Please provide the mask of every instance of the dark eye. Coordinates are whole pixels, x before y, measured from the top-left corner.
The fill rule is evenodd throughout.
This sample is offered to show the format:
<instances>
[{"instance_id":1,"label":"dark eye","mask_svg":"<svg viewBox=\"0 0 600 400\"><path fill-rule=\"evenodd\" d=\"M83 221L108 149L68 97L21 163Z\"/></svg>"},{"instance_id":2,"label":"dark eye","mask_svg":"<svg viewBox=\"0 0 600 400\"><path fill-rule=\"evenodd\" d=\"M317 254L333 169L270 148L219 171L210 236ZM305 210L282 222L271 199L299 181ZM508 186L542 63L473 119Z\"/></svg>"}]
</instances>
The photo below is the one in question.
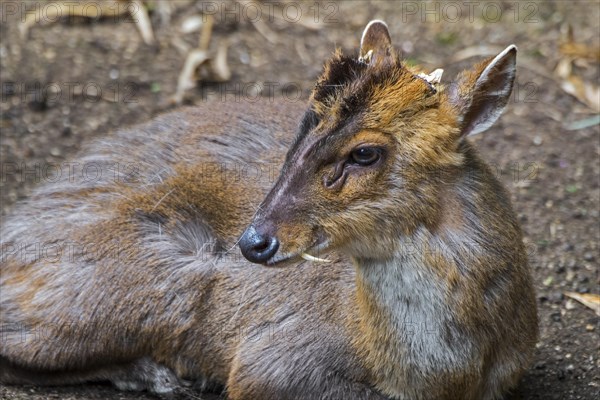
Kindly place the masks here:
<instances>
[{"instance_id":1,"label":"dark eye","mask_svg":"<svg viewBox=\"0 0 600 400\"><path fill-rule=\"evenodd\" d=\"M353 150L350 156L350 161L355 164L363 166L368 166L373 164L379 160L381 151L377 148L369 147L356 148L358 149Z\"/></svg>"}]
</instances>

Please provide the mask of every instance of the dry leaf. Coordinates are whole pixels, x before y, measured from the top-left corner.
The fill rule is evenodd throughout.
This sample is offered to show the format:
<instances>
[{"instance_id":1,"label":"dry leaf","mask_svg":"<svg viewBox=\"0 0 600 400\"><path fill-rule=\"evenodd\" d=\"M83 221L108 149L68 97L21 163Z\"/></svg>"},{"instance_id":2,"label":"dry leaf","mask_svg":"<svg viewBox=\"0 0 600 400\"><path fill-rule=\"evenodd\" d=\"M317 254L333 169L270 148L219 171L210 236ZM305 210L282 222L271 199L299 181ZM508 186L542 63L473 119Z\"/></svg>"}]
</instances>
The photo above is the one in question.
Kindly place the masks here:
<instances>
[{"instance_id":1,"label":"dry leaf","mask_svg":"<svg viewBox=\"0 0 600 400\"><path fill-rule=\"evenodd\" d=\"M211 64L212 70L216 80L220 82L224 82L231 79L231 72L227 62L227 57L228 43L226 40L222 40L218 48L217 53L214 59Z\"/></svg>"},{"instance_id":2,"label":"dry leaf","mask_svg":"<svg viewBox=\"0 0 600 400\"><path fill-rule=\"evenodd\" d=\"M249 20L257 31L268 41L273 44L275 44L278 42L278 38L276 34L266 25L262 18L253 18ZM260 9L260 5L255 2L257 1L251 0L234 0L238 3L243 7L250 5L254 5Z\"/></svg>"},{"instance_id":3,"label":"dry leaf","mask_svg":"<svg viewBox=\"0 0 600 400\"><path fill-rule=\"evenodd\" d=\"M571 25L569 24L562 27L563 32L562 41L559 46L559 52L564 56L576 59L584 59L599 62L600 60L600 47L592 47L586 44L575 42L573 29Z\"/></svg>"},{"instance_id":4,"label":"dry leaf","mask_svg":"<svg viewBox=\"0 0 600 400\"><path fill-rule=\"evenodd\" d=\"M198 68L203 65L207 64L214 80L220 82L228 81L231 77L231 72L227 63L227 58L228 42L225 40L220 41L216 55L211 55L209 48L211 38L214 19L211 15L206 15L202 24L197 48L191 50L187 55L183 68L179 75L176 93L172 96L171 101L176 104L181 104L184 98L184 92L189 89L195 87L199 79Z\"/></svg>"},{"instance_id":5,"label":"dry leaf","mask_svg":"<svg viewBox=\"0 0 600 400\"><path fill-rule=\"evenodd\" d=\"M561 79L559 83L562 90L578 99L581 102L596 111L600 113L600 86L590 82L586 82L574 73L572 65L575 60L585 60L600 61L600 48L594 48L582 43L575 43L574 38L573 29L569 24L562 28L564 32L562 42L559 46L559 51L562 56L557 65L554 71L555 75Z\"/></svg>"},{"instance_id":6,"label":"dry leaf","mask_svg":"<svg viewBox=\"0 0 600 400\"><path fill-rule=\"evenodd\" d=\"M273 44L275 44L278 42L278 38L276 34L267 26L265 22L259 19L257 20L253 20L251 21L256 30L268 41Z\"/></svg>"},{"instance_id":7,"label":"dry leaf","mask_svg":"<svg viewBox=\"0 0 600 400\"><path fill-rule=\"evenodd\" d=\"M581 43L569 42L571 43L560 43L559 48L560 53L567 57L578 58L599 62L600 60L600 48L597 47L595 48L589 46Z\"/></svg>"},{"instance_id":8,"label":"dry leaf","mask_svg":"<svg viewBox=\"0 0 600 400\"><path fill-rule=\"evenodd\" d=\"M37 7L31 12L26 13L24 21L19 24L19 31L22 38L26 38L31 27L39 22L48 23L59 21L61 16L74 16L81 17L98 18L98 15L105 17L115 17L127 13L129 9L119 4L119 0L114 1L94 2L92 5L90 1L73 2L75 1L61 1L48 3L47 7Z\"/></svg>"},{"instance_id":9,"label":"dry leaf","mask_svg":"<svg viewBox=\"0 0 600 400\"><path fill-rule=\"evenodd\" d=\"M110 17L114 18L127 13L131 13L134 21L145 43L149 45L154 44L154 36L147 11L140 0L132 0L128 1L120 0L96 2L88 1L66 1L52 2L53 7L36 7L35 12L27 13L23 22L18 25L19 32L22 39L26 39L30 28L39 22L43 22L48 23L58 21L60 16L71 16L91 18L95 19L101 17L106 18ZM130 3L126 6L122 3Z\"/></svg>"},{"instance_id":10,"label":"dry leaf","mask_svg":"<svg viewBox=\"0 0 600 400\"><path fill-rule=\"evenodd\" d=\"M172 102L179 105L183 100L185 91L194 87L195 87L197 81L195 77L195 72L198 67L209 59L208 53L205 50L195 49L188 54L181 72L179 74L176 92L172 98Z\"/></svg>"},{"instance_id":11,"label":"dry leaf","mask_svg":"<svg viewBox=\"0 0 600 400\"><path fill-rule=\"evenodd\" d=\"M197 14L186 17L181 24L180 29L182 33L186 34L198 31L203 25L203 17Z\"/></svg>"},{"instance_id":12,"label":"dry leaf","mask_svg":"<svg viewBox=\"0 0 600 400\"><path fill-rule=\"evenodd\" d=\"M600 112L600 88L599 86L584 82L580 77L573 75L563 79L559 86L566 92L577 98L581 102L597 112Z\"/></svg>"},{"instance_id":13,"label":"dry leaf","mask_svg":"<svg viewBox=\"0 0 600 400\"><path fill-rule=\"evenodd\" d=\"M555 73L559 78L564 79L568 79L572 74L572 60L569 58L564 58L560 59L555 69Z\"/></svg>"},{"instance_id":14,"label":"dry leaf","mask_svg":"<svg viewBox=\"0 0 600 400\"><path fill-rule=\"evenodd\" d=\"M564 292L565 295L575 300L592 309L596 314L596 315L600 316L600 295L594 294L582 294L571 292Z\"/></svg>"},{"instance_id":15,"label":"dry leaf","mask_svg":"<svg viewBox=\"0 0 600 400\"><path fill-rule=\"evenodd\" d=\"M594 115L594 116L580 120L574 121L568 124L564 125L564 128L568 130L574 130L585 129L596 125L600 125L600 115Z\"/></svg>"},{"instance_id":16,"label":"dry leaf","mask_svg":"<svg viewBox=\"0 0 600 400\"><path fill-rule=\"evenodd\" d=\"M137 27L144 41L148 45L153 45L155 42L154 36L149 16L147 10L142 3L141 0L130 0L130 3L135 6L136 15L134 16L134 20Z\"/></svg>"},{"instance_id":17,"label":"dry leaf","mask_svg":"<svg viewBox=\"0 0 600 400\"><path fill-rule=\"evenodd\" d=\"M160 24L163 26L168 26L171 20L171 17L174 11L175 4L168 1L159 0L154 3L154 5L156 8L155 12L159 15L160 19ZM179 3L181 2L176 2Z\"/></svg>"}]
</instances>

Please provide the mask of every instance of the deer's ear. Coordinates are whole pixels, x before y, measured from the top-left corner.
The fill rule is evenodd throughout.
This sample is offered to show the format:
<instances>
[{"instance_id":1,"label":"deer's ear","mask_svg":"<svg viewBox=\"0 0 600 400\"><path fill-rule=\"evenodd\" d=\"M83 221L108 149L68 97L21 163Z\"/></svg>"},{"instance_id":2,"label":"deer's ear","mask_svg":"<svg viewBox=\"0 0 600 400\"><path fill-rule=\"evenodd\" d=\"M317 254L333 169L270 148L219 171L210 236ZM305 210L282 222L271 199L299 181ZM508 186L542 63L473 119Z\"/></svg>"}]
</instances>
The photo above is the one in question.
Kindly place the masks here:
<instances>
[{"instance_id":1,"label":"deer's ear","mask_svg":"<svg viewBox=\"0 0 600 400\"><path fill-rule=\"evenodd\" d=\"M448 93L449 100L459 113L462 136L477 134L490 128L502 113L510 97L515 79L517 49L515 45L510 45L498 55L475 65L471 70L464 71L459 74L455 82L451 84Z\"/></svg>"},{"instance_id":2,"label":"deer's ear","mask_svg":"<svg viewBox=\"0 0 600 400\"><path fill-rule=\"evenodd\" d=\"M395 60L394 51L387 25L382 20L373 20L367 24L361 39L361 45L359 55L359 60L371 65L376 65Z\"/></svg>"}]
</instances>

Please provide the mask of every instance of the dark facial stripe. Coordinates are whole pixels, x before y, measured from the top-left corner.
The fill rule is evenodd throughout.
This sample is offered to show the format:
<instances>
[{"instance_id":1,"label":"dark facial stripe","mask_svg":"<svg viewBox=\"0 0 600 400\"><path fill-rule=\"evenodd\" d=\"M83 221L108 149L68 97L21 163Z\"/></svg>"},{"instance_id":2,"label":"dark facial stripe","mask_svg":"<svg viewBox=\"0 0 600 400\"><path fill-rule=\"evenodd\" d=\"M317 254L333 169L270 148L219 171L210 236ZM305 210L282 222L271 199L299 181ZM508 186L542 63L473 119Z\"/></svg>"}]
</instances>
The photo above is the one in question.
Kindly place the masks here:
<instances>
[{"instance_id":1,"label":"dark facial stripe","mask_svg":"<svg viewBox=\"0 0 600 400\"><path fill-rule=\"evenodd\" d=\"M435 94L435 89L429 83L415 75L403 66L399 58L383 67L372 67L354 57L347 57L338 53L327 63L323 74L319 79L312 93L310 107L301 120L295 140L288 152L286 164L290 162L294 154L307 151L306 146L311 146L315 148L326 146L331 135L346 134L346 127L353 126L354 131L358 130L361 117L368 111L373 103L373 92L382 93L381 88L399 81L412 82L416 80L424 82L423 90ZM306 143L304 139L312 133L322 136L317 143ZM327 120L327 126L317 132L316 129L323 120Z\"/></svg>"}]
</instances>

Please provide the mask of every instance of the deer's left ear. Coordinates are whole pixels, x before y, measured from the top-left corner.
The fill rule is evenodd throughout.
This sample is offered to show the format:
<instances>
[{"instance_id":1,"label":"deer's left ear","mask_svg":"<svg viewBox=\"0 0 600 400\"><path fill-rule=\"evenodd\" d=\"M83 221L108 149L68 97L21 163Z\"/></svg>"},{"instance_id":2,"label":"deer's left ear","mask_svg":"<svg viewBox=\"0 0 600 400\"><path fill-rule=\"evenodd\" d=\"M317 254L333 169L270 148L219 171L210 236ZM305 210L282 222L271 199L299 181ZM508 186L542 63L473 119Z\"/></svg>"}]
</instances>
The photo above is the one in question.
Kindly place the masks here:
<instances>
[{"instance_id":1,"label":"deer's left ear","mask_svg":"<svg viewBox=\"0 0 600 400\"><path fill-rule=\"evenodd\" d=\"M359 56L359 60L371 65L381 65L382 63L393 62L395 59L395 55L387 25L382 20L373 20L366 25L361 40L361 44Z\"/></svg>"},{"instance_id":2,"label":"deer's left ear","mask_svg":"<svg viewBox=\"0 0 600 400\"><path fill-rule=\"evenodd\" d=\"M449 100L459 113L462 136L477 134L490 128L502 113L511 95L516 73L516 59L517 49L515 45L511 45L495 57L484 61L476 65L470 70L464 71L459 74L455 82L451 84L448 93Z\"/></svg>"}]
</instances>

